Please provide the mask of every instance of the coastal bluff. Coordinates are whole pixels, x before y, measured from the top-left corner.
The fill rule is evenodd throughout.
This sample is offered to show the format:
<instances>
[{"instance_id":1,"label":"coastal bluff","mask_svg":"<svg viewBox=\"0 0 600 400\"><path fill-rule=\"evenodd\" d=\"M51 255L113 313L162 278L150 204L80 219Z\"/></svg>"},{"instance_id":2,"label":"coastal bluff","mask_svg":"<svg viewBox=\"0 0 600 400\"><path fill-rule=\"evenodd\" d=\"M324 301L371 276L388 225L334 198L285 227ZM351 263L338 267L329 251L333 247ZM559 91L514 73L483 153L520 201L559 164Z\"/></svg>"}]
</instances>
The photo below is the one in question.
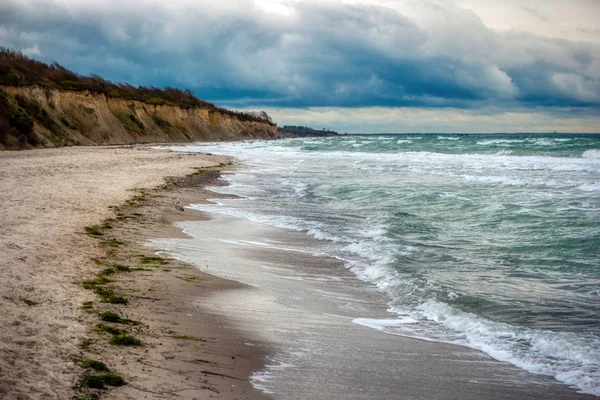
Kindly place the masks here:
<instances>
[{"instance_id":1,"label":"coastal bluff","mask_svg":"<svg viewBox=\"0 0 600 400\"><path fill-rule=\"evenodd\" d=\"M4 98L18 109L21 121L31 121L32 128L28 137L7 134L4 143L0 143L0 149L39 147L58 147L74 145L157 143L205 141L220 141L246 139L273 139L277 137L277 126L267 121L250 120L214 107L185 107L169 104L152 104L148 102L112 97L87 90L77 91L34 86L0 86Z\"/></svg>"}]
</instances>

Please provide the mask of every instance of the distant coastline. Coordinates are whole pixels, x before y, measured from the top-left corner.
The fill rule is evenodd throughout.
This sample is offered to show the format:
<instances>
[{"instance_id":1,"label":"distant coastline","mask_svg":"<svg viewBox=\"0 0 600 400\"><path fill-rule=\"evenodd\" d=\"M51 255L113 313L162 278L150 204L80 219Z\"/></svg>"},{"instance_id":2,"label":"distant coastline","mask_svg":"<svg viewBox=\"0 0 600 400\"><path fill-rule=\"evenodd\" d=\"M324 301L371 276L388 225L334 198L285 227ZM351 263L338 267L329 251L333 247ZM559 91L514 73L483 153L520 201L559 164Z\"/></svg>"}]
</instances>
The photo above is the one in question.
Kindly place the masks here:
<instances>
[{"instance_id":1,"label":"distant coastline","mask_svg":"<svg viewBox=\"0 0 600 400\"><path fill-rule=\"evenodd\" d=\"M278 135L280 138L301 137L324 137L337 136L340 134L337 132L326 129L318 130L310 127L304 126L286 125L278 128Z\"/></svg>"}]
</instances>

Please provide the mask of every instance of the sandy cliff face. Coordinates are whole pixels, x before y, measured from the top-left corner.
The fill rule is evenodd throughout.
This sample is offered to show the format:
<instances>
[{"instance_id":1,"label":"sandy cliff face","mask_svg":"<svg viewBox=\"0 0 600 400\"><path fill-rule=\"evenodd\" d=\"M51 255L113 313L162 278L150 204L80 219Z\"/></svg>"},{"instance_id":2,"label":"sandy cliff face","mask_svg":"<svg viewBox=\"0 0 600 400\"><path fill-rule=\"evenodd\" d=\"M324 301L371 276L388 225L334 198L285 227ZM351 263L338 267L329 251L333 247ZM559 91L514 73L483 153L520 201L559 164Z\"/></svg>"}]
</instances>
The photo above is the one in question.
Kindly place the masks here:
<instances>
[{"instance_id":1,"label":"sandy cliff face","mask_svg":"<svg viewBox=\"0 0 600 400\"><path fill-rule=\"evenodd\" d=\"M50 147L69 145L119 144L142 143L210 141L233 140L258 138L263 139L272 139L277 137L277 127L263 122L245 121L218 111L204 108L185 109L170 105L154 105L136 101L113 98L84 91L47 90L37 87L5 87L1 88L13 96L20 95L41 105L49 117L42 121L35 121L34 132L40 139L42 146Z\"/></svg>"}]
</instances>

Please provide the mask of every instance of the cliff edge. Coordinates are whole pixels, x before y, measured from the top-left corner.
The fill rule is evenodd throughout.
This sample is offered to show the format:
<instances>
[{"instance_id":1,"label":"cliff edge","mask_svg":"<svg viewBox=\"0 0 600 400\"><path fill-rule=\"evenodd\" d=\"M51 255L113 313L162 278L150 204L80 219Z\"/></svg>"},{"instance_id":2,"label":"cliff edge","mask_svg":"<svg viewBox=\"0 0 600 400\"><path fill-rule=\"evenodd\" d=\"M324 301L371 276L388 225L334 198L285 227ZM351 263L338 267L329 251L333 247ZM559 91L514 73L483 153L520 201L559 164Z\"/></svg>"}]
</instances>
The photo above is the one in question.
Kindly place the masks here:
<instances>
[{"instance_id":1,"label":"cliff edge","mask_svg":"<svg viewBox=\"0 0 600 400\"><path fill-rule=\"evenodd\" d=\"M75 145L153 143L236 140L245 139L277 139L277 127L266 113L233 111L219 108L212 104L198 99L188 90L135 87L125 84L115 84L96 76L88 77L78 75L56 64L48 65L7 49L0 49L0 149L17 149L37 147L55 147Z\"/></svg>"}]
</instances>

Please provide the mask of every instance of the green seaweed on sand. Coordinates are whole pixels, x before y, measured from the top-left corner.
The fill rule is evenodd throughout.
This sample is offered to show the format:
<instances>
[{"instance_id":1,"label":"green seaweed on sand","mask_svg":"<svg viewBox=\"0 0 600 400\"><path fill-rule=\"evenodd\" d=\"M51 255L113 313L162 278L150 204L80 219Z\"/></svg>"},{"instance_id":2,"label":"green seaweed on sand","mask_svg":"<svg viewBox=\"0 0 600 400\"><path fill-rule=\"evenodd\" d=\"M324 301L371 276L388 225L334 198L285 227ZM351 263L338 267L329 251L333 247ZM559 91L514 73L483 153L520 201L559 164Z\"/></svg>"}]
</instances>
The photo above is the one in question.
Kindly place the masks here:
<instances>
[{"instance_id":1,"label":"green seaweed on sand","mask_svg":"<svg viewBox=\"0 0 600 400\"><path fill-rule=\"evenodd\" d=\"M90 236L95 237L101 237L105 235L105 231L113 228L113 224L114 220L112 219L106 219L102 224L96 225L90 225L85 227L84 229L86 233Z\"/></svg>"},{"instance_id":2,"label":"green seaweed on sand","mask_svg":"<svg viewBox=\"0 0 600 400\"><path fill-rule=\"evenodd\" d=\"M109 369L105 363L101 361L91 359L87 358L80 358L76 360L75 361L83 367L89 369L100 372L105 371L109 371Z\"/></svg>"},{"instance_id":3,"label":"green seaweed on sand","mask_svg":"<svg viewBox=\"0 0 600 400\"><path fill-rule=\"evenodd\" d=\"M186 175L186 178L191 178L202 174L206 172L203 168L198 168L197 166L196 171Z\"/></svg>"},{"instance_id":4,"label":"green seaweed on sand","mask_svg":"<svg viewBox=\"0 0 600 400\"><path fill-rule=\"evenodd\" d=\"M100 225L90 225L92 226L87 226L84 228L86 233L91 236L94 237L99 237L104 236L104 231L101 227Z\"/></svg>"},{"instance_id":5,"label":"green seaweed on sand","mask_svg":"<svg viewBox=\"0 0 600 400\"><path fill-rule=\"evenodd\" d=\"M175 339L184 340L197 341L201 341L205 342L206 340L193 336L189 335L181 335L177 334L175 335L167 336Z\"/></svg>"},{"instance_id":6,"label":"green seaweed on sand","mask_svg":"<svg viewBox=\"0 0 600 400\"><path fill-rule=\"evenodd\" d=\"M95 331L101 333L106 333L112 335L112 336L109 342L110 344L120 346L142 346L142 342L138 339L127 332L123 330L109 325L103 324L99 324L95 326Z\"/></svg>"},{"instance_id":7,"label":"green seaweed on sand","mask_svg":"<svg viewBox=\"0 0 600 400\"><path fill-rule=\"evenodd\" d=\"M166 265L170 263L167 259L160 257L154 256L138 255L141 264L149 264L162 265Z\"/></svg>"},{"instance_id":8,"label":"green seaweed on sand","mask_svg":"<svg viewBox=\"0 0 600 400\"><path fill-rule=\"evenodd\" d=\"M113 335L121 335L126 334L126 332L118 328L113 327L109 325L101 324L97 324L95 328L96 331L102 333L107 333Z\"/></svg>"},{"instance_id":9,"label":"green seaweed on sand","mask_svg":"<svg viewBox=\"0 0 600 400\"><path fill-rule=\"evenodd\" d=\"M201 278L197 276L187 275L185 276L178 276L177 278L181 279L187 282L193 283L194 282L198 282L202 280Z\"/></svg>"},{"instance_id":10,"label":"green seaweed on sand","mask_svg":"<svg viewBox=\"0 0 600 400\"><path fill-rule=\"evenodd\" d=\"M117 294L114 290L100 286L94 288L94 290L101 298L105 302L115 304L128 304L128 299L121 295Z\"/></svg>"},{"instance_id":11,"label":"green seaweed on sand","mask_svg":"<svg viewBox=\"0 0 600 400\"><path fill-rule=\"evenodd\" d=\"M113 248L117 247L121 247L125 245L125 242L115 239L108 239L100 242L99 245L101 247L113 247Z\"/></svg>"},{"instance_id":12,"label":"green seaweed on sand","mask_svg":"<svg viewBox=\"0 0 600 400\"><path fill-rule=\"evenodd\" d=\"M148 192L143 191L139 194L137 194L133 196L128 200L125 202L126 206L133 207L133 206L137 206L142 202L146 200L148 196Z\"/></svg>"},{"instance_id":13,"label":"green seaweed on sand","mask_svg":"<svg viewBox=\"0 0 600 400\"><path fill-rule=\"evenodd\" d=\"M126 384L125 380L119 375L113 372L104 372L99 374L85 374L82 378L80 384L84 387L95 389L106 389L106 386L114 386L112 387L122 386Z\"/></svg>"},{"instance_id":14,"label":"green seaweed on sand","mask_svg":"<svg viewBox=\"0 0 600 400\"><path fill-rule=\"evenodd\" d=\"M117 271L122 272L131 272L132 270L132 268L128 266L120 264L113 264L112 267L114 269Z\"/></svg>"},{"instance_id":15,"label":"green seaweed on sand","mask_svg":"<svg viewBox=\"0 0 600 400\"><path fill-rule=\"evenodd\" d=\"M122 324L127 325L142 325L140 322L125 318L120 317L118 314L110 311L106 311L108 312L104 312L100 313L100 317L102 321Z\"/></svg>"},{"instance_id":16,"label":"green seaweed on sand","mask_svg":"<svg viewBox=\"0 0 600 400\"><path fill-rule=\"evenodd\" d=\"M128 266L120 264L112 264L111 266L104 269L100 274L100 276L113 275L117 273L118 272L131 272L135 270L139 270L139 268L132 268Z\"/></svg>"},{"instance_id":17,"label":"green seaweed on sand","mask_svg":"<svg viewBox=\"0 0 600 400\"><path fill-rule=\"evenodd\" d=\"M79 384L74 388L80 392L72 398L75 399L98 399L99 397L97 393L90 392L86 393L81 393L81 391L86 391L86 389L105 389L109 386L117 387L125 385L126 383L122 376L110 370L104 362L80 356L73 356L72 358L74 362L78 364L83 368L87 370L79 379Z\"/></svg>"},{"instance_id":18,"label":"green seaweed on sand","mask_svg":"<svg viewBox=\"0 0 600 400\"><path fill-rule=\"evenodd\" d=\"M111 341L110 339L110 344L120 346L142 346L142 342L138 339L131 335L127 333L123 333L121 334L112 336Z\"/></svg>"},{"instance_id":19,"label":"green seaweed on sand","mask_svg":"<svg viewBox=\"0 0 600 400\"><path fill-rule=\"evenodd\" d=\"M116 269L109 267L110 268L106 268L99 274L103 276L108 275L112 275L116 273Z\"/></svg>"},{"instance_id":20,"label":"green seaweed on sand","mask_svg":"<svg viewBox=\"0 0 600 400\"><path fill-rule=\"evenodd\" d=\"M83 281L83 287L86 289L90 290L94 290L98 288L100 286L105 284L114 282L114 280L108 278L102 275L101 275L94 279Z\"/></svg>"},{"instance_id":21,"label":"green seaweed on sand","mask_svg":"<svg viewBox=\"0 0 600 400\"><path fill-rule=\"evenodd\" d=\"M93 313L94 310L93 303L92 301L87 301L83 302L81 307L79 308L82 310L88 313Z\"/></svg>"}]
</instances>

